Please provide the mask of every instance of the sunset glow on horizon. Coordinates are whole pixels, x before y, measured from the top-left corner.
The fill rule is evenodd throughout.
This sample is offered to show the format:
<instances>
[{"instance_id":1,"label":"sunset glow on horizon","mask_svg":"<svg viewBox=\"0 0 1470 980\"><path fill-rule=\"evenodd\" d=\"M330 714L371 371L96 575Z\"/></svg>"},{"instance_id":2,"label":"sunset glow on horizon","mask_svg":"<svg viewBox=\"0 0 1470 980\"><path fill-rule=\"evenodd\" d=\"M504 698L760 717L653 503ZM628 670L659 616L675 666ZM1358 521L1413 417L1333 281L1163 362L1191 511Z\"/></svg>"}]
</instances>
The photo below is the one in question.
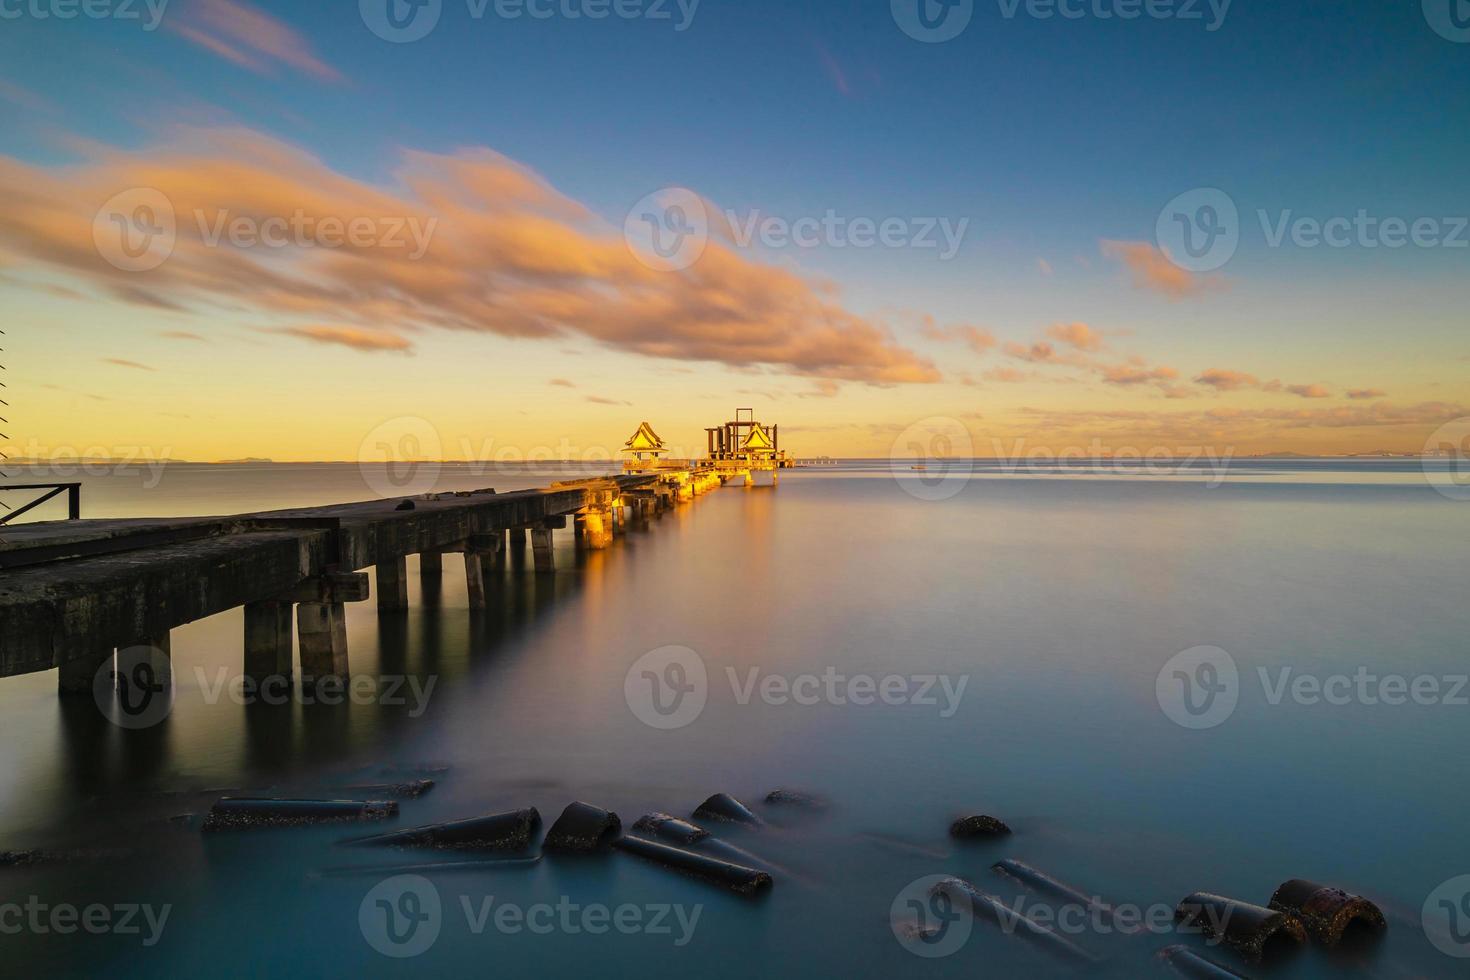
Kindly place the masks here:
<instances>
[{"instance_id":1,"label":"sunset glow on horizon","mask_svg":"<svg viewBox=\"0 0 1470 980\"><path fill-rule=\"evenodd\" d=\"M1435 429L1470 412L1470 343L1465 338L1465 156L1463 48L1436 35L1416 9L1357 11L1359 43L1394 37L1354 79L1325 71L1287 108L1272 96L1291 59L1355 61L1329 29L1291 12L1233 8L1224 25L1066 23L985 13L953 43L921 45L896 27L885 2L859 5L838 24L774 3L670 5L672 22L475 17L449 3L436 30L411 44L385 41L356 11L227 0L174 0L153 27L106 18L65 24L70 47L36 43L63 25L38 18L5 22L0 80L0 294L5 302L10 456L145 452L180 459L352 460L385 420L425 419L447 459L612 457L642 419L689 453L739 404L777 422L794 455L887 457L901 433L934 417L961 422L977 457L1048 451L1421 452ZM664 269L638 249L639 224L670 194L684 195L699 255ZM1224 262L1171 246L1171 221L1217 214L1235 209ZM166 254L116 252L109 234L166 234ZM931 93L961 86L985 93L967 117ZM1274 51L1261 48L1254 19L1291 21ZM1021 56L1046 58L1049 76L1017 78ZM427 67L447 63L463 76L447 89ZM782 58L752 62L745 52L776 48ZM1229 72L1231 103L1211 90ZM1105 91L1085 82L1105 67Z\"/></svg>"}]
</instances>

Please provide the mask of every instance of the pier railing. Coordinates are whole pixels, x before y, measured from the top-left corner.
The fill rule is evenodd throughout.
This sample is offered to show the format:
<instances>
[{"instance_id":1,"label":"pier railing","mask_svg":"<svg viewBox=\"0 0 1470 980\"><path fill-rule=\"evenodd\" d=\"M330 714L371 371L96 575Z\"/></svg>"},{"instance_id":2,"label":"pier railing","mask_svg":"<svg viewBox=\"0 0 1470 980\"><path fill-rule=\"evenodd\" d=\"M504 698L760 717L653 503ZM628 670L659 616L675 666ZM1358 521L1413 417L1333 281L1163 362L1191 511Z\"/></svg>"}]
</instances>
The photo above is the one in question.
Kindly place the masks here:
<instances>
[{"instance_id":1,"label":"pier railing","mask_svg":"<svg viewBox=\"0 0 1470 980\"><path fill-rule=\"evenodd\" d=\"M12 491L44 491L41 495L19 508L11 509L8 505L0 504L6 509L0 513L0 525L5 525L61 495L66 493L68 506L68 520L80 520L80 516L81 483L56 483L54 484L0 484L0 493Z\"/></svg>"}]
</instances>

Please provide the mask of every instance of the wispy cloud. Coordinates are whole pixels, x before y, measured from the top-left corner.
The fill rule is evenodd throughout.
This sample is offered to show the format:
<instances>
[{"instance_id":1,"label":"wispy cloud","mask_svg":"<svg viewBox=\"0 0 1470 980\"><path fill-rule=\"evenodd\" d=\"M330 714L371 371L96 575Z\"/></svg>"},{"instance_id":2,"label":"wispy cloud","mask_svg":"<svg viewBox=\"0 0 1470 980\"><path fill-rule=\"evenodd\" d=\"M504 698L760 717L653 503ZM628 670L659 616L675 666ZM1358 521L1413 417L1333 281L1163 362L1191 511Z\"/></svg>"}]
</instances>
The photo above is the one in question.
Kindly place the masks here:
<instances>
[{"instance_id":1,"label":"wispy cloud","mask_svg":"<svg viewBox=\"0 0 1470 980\"><path fill-rule=\"evenodd\" d=\"M712 240L699 262L678 273L654 271L634 258L617 226L599 219L532 172L487 149L444 155L408 151L393 188L370 185L333 171L315 158L262 134L241 130L181 130L169 143L135 152L89 146L90 161L78 166L33 166L0 156L0 260L59 269L128 302L201 306L304 321L296 335L341 344L344 327L373 331L435 328L558 341L577 334L626 353L881 385L938 382L942 375L931 361L900 344L885 322L846 309L832 285L751 260L723 241ZM421 258L391 247L251 249L212 247L193 216L202 214L206 225L222 215L293 215L299 210L309 220L366 218L383 224L408 217L439 223ZM179 214L177 242L167 262L143 275L123 272L100 259L91 230L97 209L121 188L156 187ZM372 349L403 350L402 337ZM332 323L335 337L314 326Z\"/></svg>"},{"instance_id":2,"label":"wispy cloud","mask_svg":"<svg viewBox=\"0 0 1470 980\"><path fill-rule=\"evenodd\" d=\"M118 358L102 358L103 363L139 370L152 372L156 370L155 368L130 360Z\"/></svg>"},{"instance_id":3,"label":"wispy cloud","mask_svg":"<svg viewBox=\"0 0 1470 980\"><path fill-rule=\"evenodd\" d=\"M600 396L589 395L584 399L589 403L614 406L631 406L632 402L608 398Z\"/></svg>"},{"instance_id":4,"label":"wispy cloud","mask_svg":"<svg viewBox=\"0 0 1470 980\"><path fill-rule=\"evenodd\" d=\"M160 331L158 335L165 338L198 342L208 342L204 336L193 332L174 330L168 330L166 331Z\"/></svg>"},{"instance_id":5,"label":"wispy cloud","mask_svg":"<svg viewBox=\"0 0 1470 980\"><path fill-rule=\"evenodd\" d=\"M1156 246L1148 242L1132 241L1102 240L1101 251L1104 256L1121 261L1131 273L1135 287L1155 292L1176 300L1194 296L1221 284L1222 280L1217 276L1198 275L1175 264Z\"/></svg>"},{"instance_id":6,"label":"wispy cloud","mask_svg":"<svg viewBox=\"0 0 1470 980\"><path fill-rule=\"evenodd\" d=\"M388 352L411 353L413 344L406 338L392 332L346 325L322 324L269 329L267 332L277 333L295 337L320 344L338 345L362 352Z\"/></svg>"},{"instance_id":7,"label":"wispy cloud","mask_svg":"<svg viewBox=\"0 0 1470 980\"><path fill-rule=\"evenodd\" d=\"M342 74L318 58L307 40L298 32L280 20L240 0L192 0L187 4L178 4L182 9L164 20L165 26L192 42L241 67L263 74L273 74L278 64L284 64L301 72L327 81L342 81Z\"/></svg>"},{"instance_id":8,"label":"wispy cloud","mask_svg":"<svg viewBox=\"0 0 1470 980\"><path fill-rule=\"evenodd\" d=\"M570 388L575 388L576 386L572 381L561 378L553 378L548 383L549 385L554 386Z\"/></svg>"},{"instance_id":9,"label":"wispy cloud","mask_svg":"<svg viewBox=\"0 0 1470 980\"><path fill-rule=\"evenodd\" d=\"M1369 388L1367 389L1353 389L1346 392L1345 397L1352 400L1368 400L1387 397L1387 392L1376 388Z\"/></svg>"}]
</instances>

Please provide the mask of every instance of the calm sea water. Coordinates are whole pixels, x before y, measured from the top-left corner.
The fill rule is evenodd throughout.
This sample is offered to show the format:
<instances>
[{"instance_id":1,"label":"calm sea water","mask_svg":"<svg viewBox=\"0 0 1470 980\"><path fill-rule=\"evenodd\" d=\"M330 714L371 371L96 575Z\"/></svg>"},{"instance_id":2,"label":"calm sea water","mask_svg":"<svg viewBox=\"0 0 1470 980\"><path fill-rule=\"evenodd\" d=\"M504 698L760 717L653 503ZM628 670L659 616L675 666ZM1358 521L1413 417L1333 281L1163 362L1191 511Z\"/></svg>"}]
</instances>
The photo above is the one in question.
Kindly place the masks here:
<instances>
[{"instance_id":1,"label":"calm sea water","mask_svg":"<svg viewBox=\"0 0 1470 980\"><path fill-rule=\"evenodd\" d=\"M486 615L466 610L462 571L447 561L443 601L401 616L381 620L370 602L349 607L352 670L361 677L408 676L431 694L400 704L243 706L210 690L240 667L241 613L227 613L174 632L177 698L168 720L140 732L115 728L91 703L57 702L54 672L0 681L0 848L101 848L108 854L59 866L0 870L4 902L169 905L163 937L0 934L9 971L122 976L568 976L1164 976L1153 955L1178 936L1074 935L1107 962L1081 972L982 921L950 955L921 959L893 935L891 910L924 875L959 873L1009 901L1027 894L987 870L1000 857L1018 857L1111 901L1149 909L1204 889L1264 903L1285 878L1312 877L1373 897L1392 919L1384 941L1345 960L1310 949L1255 971L1224 950L1212 954L1246 972L1282 978L1464 976L1464 964L1433 950L1420 927L1420 908L1443 881L1470 872L1465 826L1470 706L1272 698L1283 676L1451 677L1467 672L1469 507L1429 488L1416 461L1235 462L1222 483L1204 468L1158 475L1087 467L1018 473L985 461L945 478L865 462L787 473L778 487L728 487L668 514L604 552L579 557L560 531L555 577L508 570ZM401 827L535 804L549 821L575 798L612 808L628 823L653 809L685 814L716 790L753 802L780 786L829 798L827 812L725 836L784 869L766 900L748 901L623 855L429 876L442 902L438 940L417 958L389 959L371 948L359 919L366 895L389 874L316 875L352 863L410 863L416 856L342 849L343 828L205 836L188 820L224 792L317 795L419 766L448 767L429 796L402 804ZM210 514L373 497L356 466L168 466L158 483L146 473L86 476L86 515ZM624 684L639 657L672 644L693 650L708 673L705 707L687 726L662 731L639 719ZM688 936L671 915L672 935L497 930L494 907L673 905L700 916ZM1235 709L1195 730L1169 719L1170 658L1202 645L1227 652L1239 675ZM939 678L934 703L796 703L761 691L802 676ZM530 487L597 469L446 469L441 487ZM995 813L1016 831L1001 841L955 846L945 832L955 815ZM492 922L478 935L465 915L493 895Z\"/></svg>"}]
</instances>

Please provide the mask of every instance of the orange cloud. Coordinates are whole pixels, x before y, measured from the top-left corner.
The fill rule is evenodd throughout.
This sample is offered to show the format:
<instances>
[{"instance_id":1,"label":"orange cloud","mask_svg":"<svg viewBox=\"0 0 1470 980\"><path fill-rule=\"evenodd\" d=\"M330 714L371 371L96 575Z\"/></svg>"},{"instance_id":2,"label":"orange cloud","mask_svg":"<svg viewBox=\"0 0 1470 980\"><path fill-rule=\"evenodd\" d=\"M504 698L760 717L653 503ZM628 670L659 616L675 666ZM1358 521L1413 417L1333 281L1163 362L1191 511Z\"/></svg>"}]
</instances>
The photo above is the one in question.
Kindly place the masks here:
<instances>
[{"instance_id":1,"label":"orange cloud","mask_svg":"<svg viewBox=\"0 0 1470 980\"><path fill-rule=\"evenodd\" d=\"M1254 376L1244 372L1224 369L1209 369L1195 379L1195 383L1215 388L1220 391L1235 391L1244 388L1254 388L1260 386L1260 381Z\"/></svg>"},{"instance_id":2,"label":"orange cloud","mask_svg":"<svg viewBox=\"0 0 1470 980\"><path fill-rule=\"evenodd\" d=\"M1101 251L1104 256L1122 261L1131 273L1135 287L1160 293L1172 299L1181 299L1197 294L1219 282L1218 277L1199 276L1175 264L1158 248L1149 242L1102 240Z\"/></svg>"},{"instance_id":3,"label":"orange cloud","mask_svg":"<svg viewBox=\"0 0 1470 980\"><path fill-rule=\"evenodd\" d=\"M1053 345L1045 341L1039 341L1029 346L1014 342L1008 342L1004 348L1006 356L1032 363L1055 363L1058 359L1056 351Z\"/></svg>"},{"instance_id":4,"label":"orange cloud","mask_svg":"<svg viewBox=\"0 0 1470 980\"><path fill-rule=\"evenodd\" d=\"M1344 397L1354 400L1366 400L1387 397L1387 392L1382 390L1369 388L1370 389L1357 389L1349 390Z\"/></svg>"},{"instance_id":5,"label":"orange cloud","mask_svg":"<svg viewBox=\"0 0 1470 980\"><path fill-rule=\"evenodd\" d=\"M1290 393L1304 398L1313 399L1327 398L1331 396L1331 391L1322 384L1310 384L1306 385L1290 385L1285 389Z\"/></svg>"},{"instance_id":6,"label":"orange cloud","mask_svg":"<svg viewBox=\"0 0 1470 980\"><path fill-rule=\"evenodd\" d=\"M964 343L977 353L983 353L997 345L996 339L990 331L969 325L956 325L945 327L939 327L933 323L932 318L926 317L926 321L919 332L927 338L939 341L956 341Z\"/></svg>"},{"instance_id":7,"label":"orange cloud","mask_svg":"<svg viewBox=\"0 0 1470 980\"><path fill-rule=\"evenodd\" d=\"M282 328L272 331L322 344L334 344L365 352L395 352L408 353L412 351L412 345L409 340L392 332L345 325L310 325Z\"/></svg>"},{"instance_id":8,"label":"orange cloud","mask_svg":"<svg viewBox=\"0 0 1470 980\"><path fill-rule=\"evenodd\" d=\"M1172 381L1179 376L1177 370L1171 367L1163 366L1150 367L1133 364L1126 364L1101 368L1101 378L1106 383L1123 386L1129 386Z\"/></svg>"},{"instance_id":9,"label":"orange cloud","mask_svg":"<svg viewBox=\"0 0 1470 980\"><path fill-rule=\"evenodd\" d=\"M698 262L680 273L654 271L638 261L615 228L526 169L488 149L448 155L408 152L390 190L360 182L279 141L246 130L183 130L170 144L137 153L90 147L91 158L80 166L32 166L0 156L0 261L40 264L83 279L130 303L181 306L213 318L221 308L304 322L370 330L438 328L553 340L577 334L628 353L875 384L939 382L934 363L899 344L885 324L842 307L833 288L784 268L760 264L713 239ZM164 194L177 217L177 240L167 261L145 273L125 272L103 260L93 239L93 219L106 201L129 188L153 188ZM378 229L403 228L407 220L435 228L421 252L382 244L273 248L238 247L211 237L211 229L238 216L289 218L299 213L310 223L367 221Z\"/></svg>"},{"instance_id":10,"label":"orange cloud","mask_svg":"<svg viewBox=\"0 0 1470 980\"><path fill-rule=\"evenodd\" d=\"M1059 323L1048 328L1046 335L1078 350L1093 352L1100 351L1105 345L1104 337L1081 321L1068 324Z\"/></svg>"},{"instance_id":11,"label":"orange cloud","mask_svg":"<svg viewBox=\"0 0 1470 980\"><path fill-rule=\"evenodd\" d=\"M570 388L576 388L575 384L571 381L567 379L558 378L554 378L547 383L551 386L556 386Z\"/></svg>"},{"instance_id":12,"label":"orange cloud","mask_svg":"<svg viewBox=\"0 0 1470 980\"><path fill-rule=\"evenodd\" d=\"M323 80L342 81L340 73L319 59L306 39L283 22L239 0L193 0L179 13L164 20L165 26L188 40L241 67L263 74L273 74L273 62L279 62Z\"/></svg>"}]
</instances>

